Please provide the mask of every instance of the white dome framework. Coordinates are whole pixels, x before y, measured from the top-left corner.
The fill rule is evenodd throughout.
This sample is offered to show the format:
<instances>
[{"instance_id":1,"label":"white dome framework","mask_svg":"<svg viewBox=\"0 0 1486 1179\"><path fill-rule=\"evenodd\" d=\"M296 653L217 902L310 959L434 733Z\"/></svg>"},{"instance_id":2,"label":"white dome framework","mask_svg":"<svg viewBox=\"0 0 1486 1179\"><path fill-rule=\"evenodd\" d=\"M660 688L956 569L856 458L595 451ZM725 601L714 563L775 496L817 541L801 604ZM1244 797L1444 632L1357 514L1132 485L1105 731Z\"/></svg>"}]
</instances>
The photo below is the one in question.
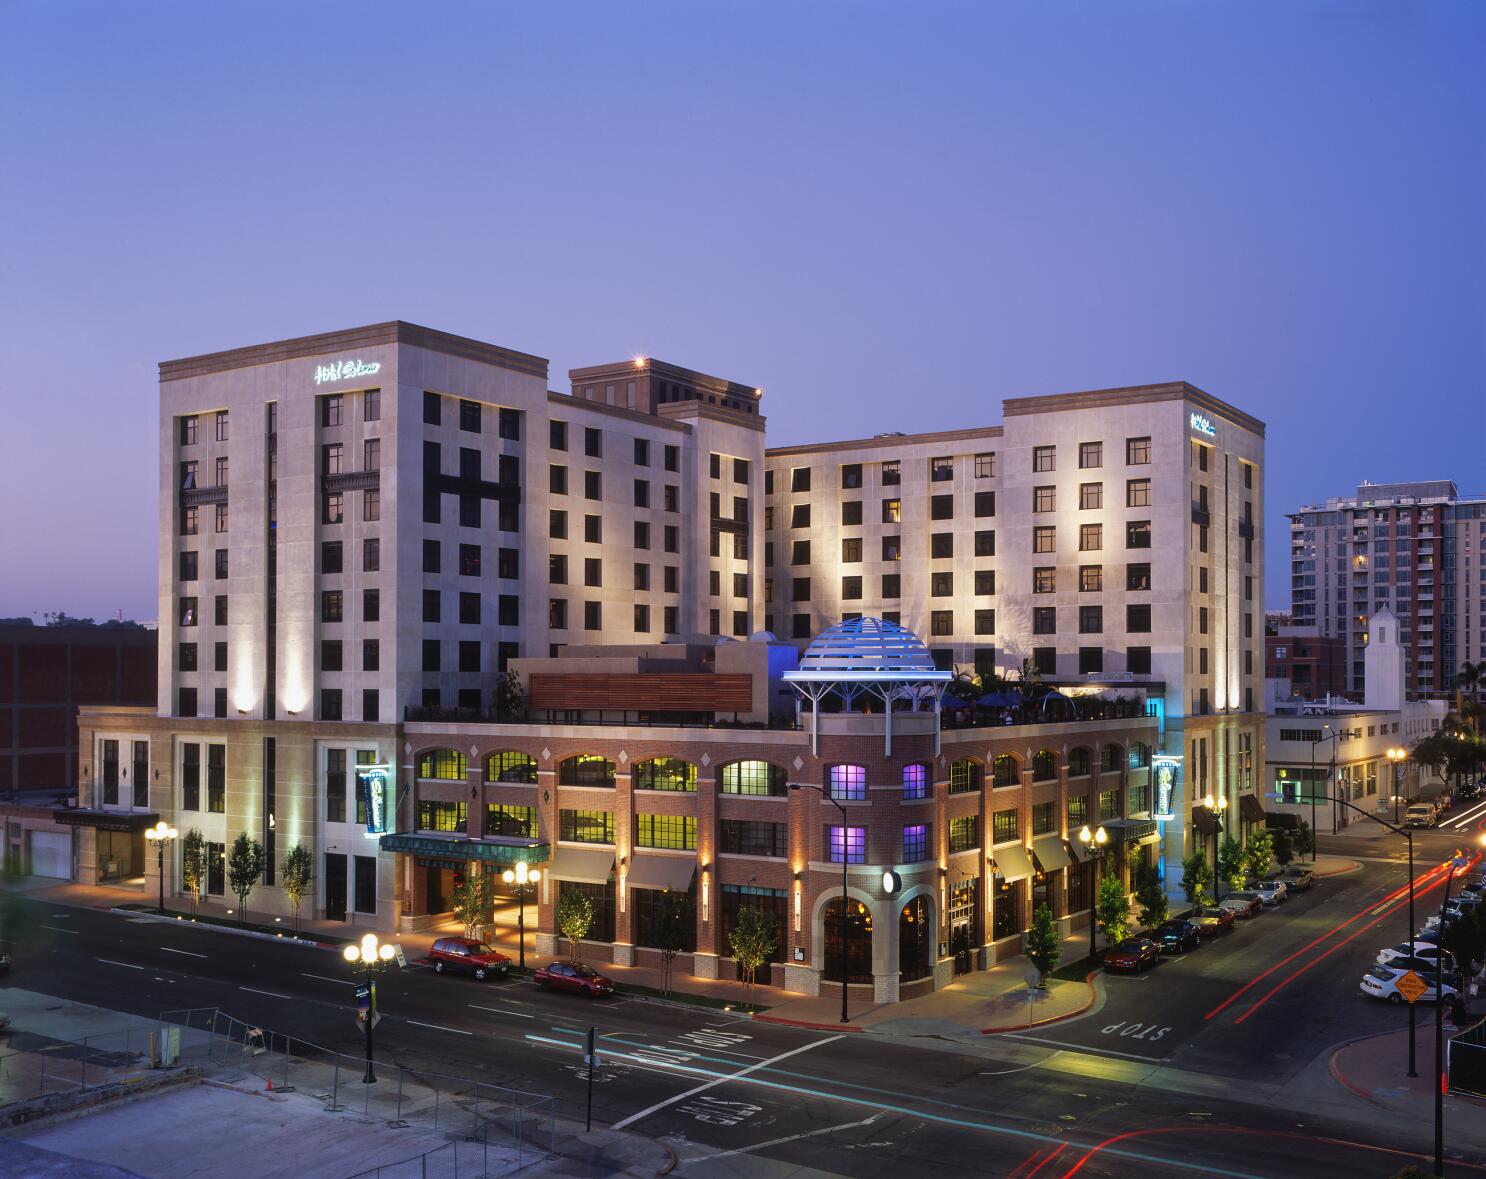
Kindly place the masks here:
<instances>
[{"instance_id":1,"label":"white dome framework","mask_svg":"<svg viewBox=\"0 0 1486 1179\"><path fill-rule=\"evenodd\" d=\"M936 668L929 650L914 633L899 625L876 617L861 617L840 622L821 633L806 649L796 670L785 672L782 678L811 703L812 723L811 731L812 753L818 754L819 708L822 701L836 694L850 711L858 698L866 695L883 703L885 711L885 754L891 756L893 702L906 702L915 713L932 701L935 724L935 753L939 752L941 700L953 673Z\"/></svg>"}]
</instances>

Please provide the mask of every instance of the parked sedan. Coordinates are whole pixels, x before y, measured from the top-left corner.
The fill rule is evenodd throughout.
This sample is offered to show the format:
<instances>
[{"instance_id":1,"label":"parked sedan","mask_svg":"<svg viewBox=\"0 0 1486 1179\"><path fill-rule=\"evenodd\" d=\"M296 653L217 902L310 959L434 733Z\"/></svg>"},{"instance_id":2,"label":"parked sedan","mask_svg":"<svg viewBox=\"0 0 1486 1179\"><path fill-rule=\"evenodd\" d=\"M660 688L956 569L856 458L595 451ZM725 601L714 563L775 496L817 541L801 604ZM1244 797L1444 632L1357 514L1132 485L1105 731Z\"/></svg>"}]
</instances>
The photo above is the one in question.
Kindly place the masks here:
<instances>
[{"instance_id":1,"label":"parked sedan","mask_svg":"<svg viewBox=\"0 0 1486 1179\"><path fill-rule=\"evenodd\" d=\"M1413 958L1422 959L1431 964L1443 953L1436 944L1420 940L1411 942L1402 943L1383 949L1377 956L1376 961L1378 965L1391 965L1398 960ZM1444 955L1447 970L1454 969L1454 958L1445 950Z\"/></svg>"},{"instance_id":2,"label":"parked sedan","mask_svg":"<svg viewBox=\"0 0 1486 1179\"><path fill-rule=\"evenodd\" d=\"M437 939L433 944L429 956L437 973L443 973L449 970L461 970L470 972L478 981L494 975L504 978L509 974L511 959L487 944L470 938L450 937Z\"/></svg>"},{"instance_id":3,"label":"parked sedan","mask_svg":"<svg viewBox=\"0 0 1486 1179\"><path fill-rule=\"evenodd\" d=\"M1306 891L1317 883L1317 878L1312 870L1304 867L1293 866L1284 869L1279 873L1278 878L1284 881L1292 891Z\"/></svg>"},{"instance_id":4,"label":"parked sedan","mask_svg":"<svg viewBox=\"0 0 1486 1179\"><path fill-rule=\"evenodd\" d=\"M1219 907L1229 909L1239 918L1250 918L1256 916L1263 907L1263 900L1256 892L1248 891L1235 891L1224 897L1219 903Z\"/></svg>"},{"instance_id":5,"label":"parked sedan","mask_svg":"<svg viewBox=\"0 0 1486 1179\"><path fill-rule=\"evenodd\" d=\"M1128 971L1138 973L1159 960L1160 948L1157 943L1146 937L1135 937L1126 939L1107 951L1104 957L1104 965L1106 970Z\"/></svg>"},{"instance_id":6,"label":"parked sedan","mask_svg":"<svg viewBox=\"0 0 1486 1179\"><path fill-rule=\"evenodd\" d=\"M1235 922L1235 914L1233 910L1220 907L1209 907L1198 910L1193 919L1198 928L1199 936L1210 937L1232 930Z\"/></svg>"},{"instance_id":7,"label":"parked sedan","mask_svg":"<svg viewBox=\"0 0 1486 1179\"><path fill-rule=\"evenodd\" d=\"M1164 923L1154 932L1153 937L1162 952L1184 953L1198 948L1200 936L1198 926L1184 919L1173 919Z\"/></svg>"},{"instance_id":8,"label":"parked sedan","mask_svg":"<svg viewBox=\"0 0 1486 1179\"><path fill-rule=\"evenodd\" d=\"M1260 898L1262 903L1267 906L1274 906L1286 900L1288 896L1288 887L1283 881L1270 879L1257 882L1250 891L1256 893Z\"/></svg>"},{"instance_id":9,"label":"parked sedan","mask_svg":"<svg viewBox=\"0 0 1486 1179\"><path fill-rule=\"evenodd\" d=\"M582 993L592 997L596 997L613 994L614 982L583 963L554 962L535 971L532 980L545 989Z\"/></svg>"},{"instance_id":10,"label":"parked sedan","mask_svg":"<svg viewBox=\"0 0 1486 1179\"><path fill-rule=\"evenodd\" d=\"M1375 966L1365 974L1361 982L1361 990L1370 997L1384 998L1396 1005L1405 1002L1403 995L1397 990L1396 981L1406 972L1381 966ZM1427 984L1427 988L1420 997L1420 1001L1433 1001L1436 995L1433 977L1421 975L1422 980ZM1447 981L1442 989L1446 997L1452 997L1457 993L1455 988Z\"/></svg>"}]
</instances>

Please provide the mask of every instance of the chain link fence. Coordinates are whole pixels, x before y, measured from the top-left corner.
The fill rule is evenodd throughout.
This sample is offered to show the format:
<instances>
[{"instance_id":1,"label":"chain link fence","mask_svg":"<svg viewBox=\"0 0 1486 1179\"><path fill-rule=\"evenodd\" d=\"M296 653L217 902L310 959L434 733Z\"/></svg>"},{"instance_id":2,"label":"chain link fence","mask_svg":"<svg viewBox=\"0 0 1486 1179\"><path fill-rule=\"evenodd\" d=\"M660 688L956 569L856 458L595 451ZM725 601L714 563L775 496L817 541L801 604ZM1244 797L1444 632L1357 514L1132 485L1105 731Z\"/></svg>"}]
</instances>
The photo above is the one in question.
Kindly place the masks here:
<instances>
[{"instance_id":1,"label":"chain link fence","mask_svg":"<svg viewBox=\"0 0 1486 1179\"><path fill-rule=\"evenodd\" d=\"M25 1031L13 1031L6 1039L7 1052L0 1053L0 1105L141 1079L159 1068L164 1037L161 1029L130 1029L90 1035L79 1041L65 1041Z\"/></svg>"},{"instance_id":2,"label":"chain link fence","mask_svg":"<svg viewBox=\"0 0 1486 1179\"><path fill-rule=\"evenodd\" d=\"M224 1081L261 1078L265 1088L311 1094L327 1112L350 1112L398 1126L415 1125L445 1133L452 1141L435 1152L364 1173L386 1177L484 1175L493 1160L508 1170L508 1151L518 1167L554 1153L556 1122L554 1098L444 1074L377 1062L374 1083L364 1084L365 1058L336 1052L235 1018L215 1008L163 1011L160 1022L180 1030L178 1064L197 1064Z\"/></svg>"}]
</instances>

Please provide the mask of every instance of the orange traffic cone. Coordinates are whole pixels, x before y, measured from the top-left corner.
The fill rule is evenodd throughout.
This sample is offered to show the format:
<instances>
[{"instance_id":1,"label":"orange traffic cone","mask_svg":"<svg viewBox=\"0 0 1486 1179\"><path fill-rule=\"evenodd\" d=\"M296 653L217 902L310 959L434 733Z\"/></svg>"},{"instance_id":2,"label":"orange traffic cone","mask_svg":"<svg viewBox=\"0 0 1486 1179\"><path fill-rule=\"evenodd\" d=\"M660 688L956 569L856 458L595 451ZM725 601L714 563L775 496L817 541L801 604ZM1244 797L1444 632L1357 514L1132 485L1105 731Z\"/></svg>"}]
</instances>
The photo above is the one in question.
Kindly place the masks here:
<instances>
[{"instance_id":1,"label":"orange traffic cone","mask_svg":"<svg viewBox=\"0 0 1486 1179\"><path fill-rule=\"evenodd\" d=\"M272 1092L274 1088L272 1078L270 1075L267 1079L266 1092Z\"/></svg>"}]
</instances>

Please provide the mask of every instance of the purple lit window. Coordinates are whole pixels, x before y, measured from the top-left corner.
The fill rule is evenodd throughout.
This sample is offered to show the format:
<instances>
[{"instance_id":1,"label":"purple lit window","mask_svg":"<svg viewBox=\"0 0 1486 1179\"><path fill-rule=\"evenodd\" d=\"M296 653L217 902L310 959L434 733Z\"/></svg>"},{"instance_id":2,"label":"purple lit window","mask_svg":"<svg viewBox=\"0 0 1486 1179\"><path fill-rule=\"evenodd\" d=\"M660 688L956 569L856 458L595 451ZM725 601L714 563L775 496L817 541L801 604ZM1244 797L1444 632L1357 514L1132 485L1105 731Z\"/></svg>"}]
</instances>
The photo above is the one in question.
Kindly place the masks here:
<instances>
[{"instance_id":1,"label":"purple lit window","mask_svg":"<svg viewBox=\"0 0 1486 1179\"><path fill-rule=\"evenodd\" d=\"M865 863L866 851L866 829L862 827L850 827L830 826L828 830L828 839L830 850L830 862L841 863L844 855L846 863Z\"/></svg>"},{"instance_id":2,"label":"purple lit window","mask_svg":"<svg viewBox=\"0 0 1486 1179\"><path fill-rule=\"evenodd\" d=\"M928 767L920 763L905 765L903 772L903 799L922 799L928 796Z\"/></svg>"},{"instance_id":3,"label":"purple lit window","mask_svg":"<svg viewBox=\"0 0 1486 1179\"><path fill-rule=\"evenodd\" d=\"M902 863L918 863L928 859L928 828L926 824L904 826L903 834Z\"/></svg>"},{"instance_id":4,"label":"purple lit window","mask_svg":"<svg viewBox=\"0 0 1486 1179\"><path fill-rule=\"evenodd\" d=\"M829 784L831 797L840 800L866 800L865 767L858 765L835 765L829 769Z\"/></svg>"}]
</instances>

